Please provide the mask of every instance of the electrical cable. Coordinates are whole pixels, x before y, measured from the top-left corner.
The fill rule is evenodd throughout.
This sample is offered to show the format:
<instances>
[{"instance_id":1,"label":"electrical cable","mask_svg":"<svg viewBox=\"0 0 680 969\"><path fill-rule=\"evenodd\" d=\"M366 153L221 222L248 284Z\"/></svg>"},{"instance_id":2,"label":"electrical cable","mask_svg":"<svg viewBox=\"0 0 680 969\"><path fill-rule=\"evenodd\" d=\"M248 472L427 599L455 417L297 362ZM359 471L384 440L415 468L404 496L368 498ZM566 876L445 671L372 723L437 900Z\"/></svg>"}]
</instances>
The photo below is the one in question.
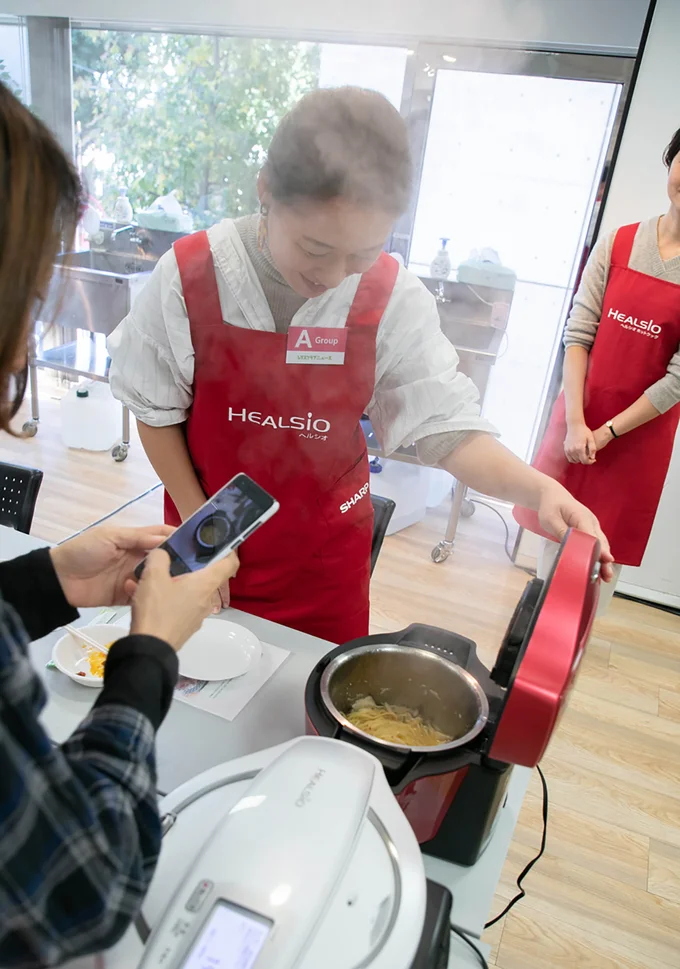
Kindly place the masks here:
<instances>
[{"instance_id":1,"label":"electrical cable","mask_svg":"<svg viewBox=\"0 0 680 969\"><path fill-rule=\"evenodd\" d=\"M132 498L111 512L67 537L56 544L60 545L75 538L107 521L132 505L150 495L162 487L162 483L160 482Z\"/></svg>"},{"instance_id":2,"label":"electrical cable","mask_svg":"<svg viewBox=\"0 0 680 969\"><path fill-rule=\"evenodd\" d=\"M507 557L514 566L524 572L535 577L535 571L518 565L513 559L510 549L510 533L508 524L505 518L498 509L491 504L476 497L469 499L473 504L485 507L493 511L500 519L503 524L505 531L505 552Z\"/></svg>"},{"instance_id":3,"label":"electrical cable","mask_svg":"<svg viewBox=\"0 0 680 969\"><path fill-rule=\"evenodd\" d=\"M547 837L548 810L549 806L548 791L546 780L541 768L537 764L536 768L541 780L543 795L542 815L543 821L543 828L540 849L537 855L527 864L518 877L516 883L519 891L500 913L485 924L485 929L489 928L505 917L514 906L527 895L522 885L524 879L543 855L546 847Z\"/></svg>"},{"instance_id":4,"label":"electrical cable","mask_svg":"<svg viewBox=\"0 0 680 969\"><path fill-rule=\"evenodd\" d=\"M498 354L497 352L496 360L502 359L508 351L509 347L509 338L506 329L502 335Z\"/></svg>"},{"instance_id":5,"label":"electrical cable","mask_svg":"<svg viewBox=\"0 0 680 969\"><path fill-rule=\"evenodd\" d=\"M458 928L451 924L450 927L452 933L463 940L473 951L477 956L482 969L489 969L488 962L479 948L468 935Z\"/></svg>"},{"instance_id":6,"label":"electrical cable","mask_svg":"<svg viewBox=\"0 0 680 969\"><path fill-rule=\"evenodd\" d=\"M482 297L475 289L471 284L465 283L467 289L481 302L485 305L491 307L495 304L487 300Z\"/></svg>"}]
</instances>

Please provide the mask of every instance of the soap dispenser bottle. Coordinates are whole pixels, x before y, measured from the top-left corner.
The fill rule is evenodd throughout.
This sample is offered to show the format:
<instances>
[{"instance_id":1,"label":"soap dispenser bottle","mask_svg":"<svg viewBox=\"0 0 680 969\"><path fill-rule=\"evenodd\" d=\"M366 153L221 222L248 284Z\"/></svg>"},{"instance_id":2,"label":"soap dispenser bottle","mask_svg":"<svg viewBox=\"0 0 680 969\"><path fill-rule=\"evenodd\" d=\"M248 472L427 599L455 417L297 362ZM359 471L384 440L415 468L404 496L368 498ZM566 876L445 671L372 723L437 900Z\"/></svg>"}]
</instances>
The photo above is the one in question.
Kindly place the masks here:
<instances>
[{"instance_id":1,"label":"soap dispenser bottle","mask_svg":"<svg viewBox=\"0 0 680 969\"><path fill-rule=\"evenodd\" d=\"M437 253L430 266L430 272L433 279L444 280L448 279L452 269L452 265L450 257L446 247L449 240L448 238L441 238L442 247Z\"/></svg>"},{"instance_id":2,"label":"soap dispenser bottle","mask_svg":"<svg viewBox=\"0 0 680 969\"><path fill-rule=\"evenodd\" d=\"M115 202L113 212L114 220L118 223L130 223L133 218L133 210L130 202L127 196L127 189L122 185L119 190L119 195Z\"/></svg>"}]
</instances>

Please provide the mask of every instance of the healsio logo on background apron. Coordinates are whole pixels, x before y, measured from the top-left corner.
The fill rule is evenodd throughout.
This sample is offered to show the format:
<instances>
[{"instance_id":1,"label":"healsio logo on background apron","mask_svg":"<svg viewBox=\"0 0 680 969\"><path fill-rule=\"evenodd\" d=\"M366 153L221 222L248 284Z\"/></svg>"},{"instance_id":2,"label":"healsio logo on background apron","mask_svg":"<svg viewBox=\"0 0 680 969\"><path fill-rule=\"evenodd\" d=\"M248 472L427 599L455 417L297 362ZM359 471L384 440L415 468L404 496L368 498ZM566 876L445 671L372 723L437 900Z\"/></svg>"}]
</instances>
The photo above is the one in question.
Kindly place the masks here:
<instances>
[{"instance_id":1,"label":"healsio logo on background apron","mask_svg":"<svg viewBox=\"0 0 680 969\"><path fill-rule=\"evenodd\" d=\"M624 313L611 306L606 317L618 321L621 325L622 329L631 331L654 339L658 339L662 331L661 326L652 319L646 320Z\"/></svg>"}]
</instances>

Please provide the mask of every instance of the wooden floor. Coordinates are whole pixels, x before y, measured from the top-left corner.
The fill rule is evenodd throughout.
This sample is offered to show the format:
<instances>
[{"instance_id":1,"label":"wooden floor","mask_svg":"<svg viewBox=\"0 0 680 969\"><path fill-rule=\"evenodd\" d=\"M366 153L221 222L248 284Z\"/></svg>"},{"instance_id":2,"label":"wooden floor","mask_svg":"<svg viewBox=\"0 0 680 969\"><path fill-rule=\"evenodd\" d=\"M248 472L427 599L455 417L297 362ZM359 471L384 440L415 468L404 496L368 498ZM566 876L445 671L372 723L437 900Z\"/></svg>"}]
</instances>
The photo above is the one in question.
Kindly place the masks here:
<instances>
[{"instance_id":1,"label":"wooden floor","mask_svg":"<svg viewBox=\"0 0 680 969\"><path fill-rule=\"evenodd\" d=\"M550 791L549 839L546 854L526 880L527 897L485 937L492 946L491 964L503 969L672 969L680 968L680 618L616 598L608 616L597 625L567 711L543 763ZM484 507L462 525L455 555L439 566L430 561L430 551L443 532L447 508L442 508L418 525L386 540L374 577L372 623L375 631L401 628L416 620L452 629L477 641L483 661L490 664L527 577L504 556L502 524ZM137 445L125 463L116 465L108 455L66 451L58 438L58 404L48 396L43 402L43 424L34 441L2 440L0 459L38 466L46 472L32 532L46 539L58 541L153 486L157 480ZM514 878L538 848L541 829L540 785L534 776L495 901L494 913L515 893ZM134 525L161 519L159 490L122 512L119 519Z\"/></svg>"}]
</instances>

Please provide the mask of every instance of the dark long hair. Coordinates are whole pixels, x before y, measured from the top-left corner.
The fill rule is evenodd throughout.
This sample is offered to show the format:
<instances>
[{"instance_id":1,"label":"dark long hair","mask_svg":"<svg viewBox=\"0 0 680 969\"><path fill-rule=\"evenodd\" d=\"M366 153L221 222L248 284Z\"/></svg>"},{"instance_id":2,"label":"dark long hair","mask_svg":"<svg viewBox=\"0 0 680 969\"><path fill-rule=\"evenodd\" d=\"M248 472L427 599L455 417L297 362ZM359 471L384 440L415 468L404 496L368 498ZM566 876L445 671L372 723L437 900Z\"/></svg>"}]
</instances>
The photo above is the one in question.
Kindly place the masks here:
<instances>
[{"instance_id":1,"label":"dark long hair","mask_svg":"<svg viewBox=\"0 0 680 969\"><path fill-rule=\"evenodd\" d=\"M11 432L9 424L21 404L26 386L26 372L15 374L16 361L24 356L36 307L45 296L55 258L63 245L70 250L81 211L81 191L79 179L72 165L50 132L4 85L0 82L0 429Z\"/></svg>"},{"instance_id":2,"label":"dark long hair","mask_svg":"<svg viewBox=\"0 0 680 969\"><path fill-rule=\"evenodd\" d=\"M669 170L675 158L680 152L680 128L674 134L669 144L665 150L663 158L664 163Z\"/></svg>"}]
</instances>

